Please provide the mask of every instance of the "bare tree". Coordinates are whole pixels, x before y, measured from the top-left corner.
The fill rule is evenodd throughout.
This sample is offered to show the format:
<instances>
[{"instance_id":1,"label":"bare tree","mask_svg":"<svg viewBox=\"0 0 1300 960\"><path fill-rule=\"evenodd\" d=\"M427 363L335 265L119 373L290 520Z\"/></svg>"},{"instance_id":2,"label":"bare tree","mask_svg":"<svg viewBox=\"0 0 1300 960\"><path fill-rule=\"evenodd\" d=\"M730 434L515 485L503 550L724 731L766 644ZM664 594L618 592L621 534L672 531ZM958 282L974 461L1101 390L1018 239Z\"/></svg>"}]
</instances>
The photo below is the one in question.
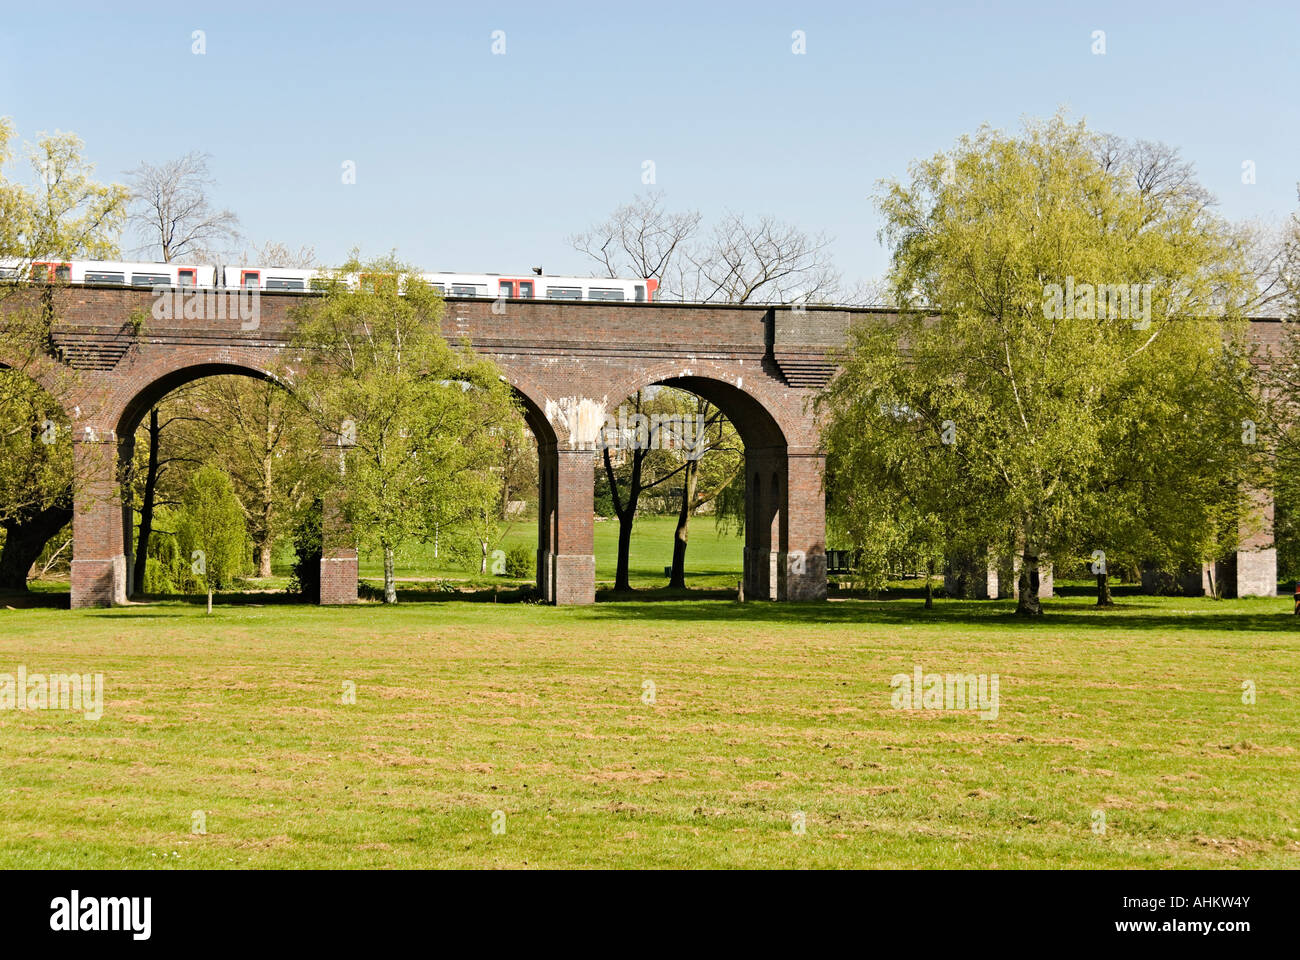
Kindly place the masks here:
<instances>
[{"instance_id":1,"label":"bare tree","mask_svg":"<svg viewBox=\"0 0 1300 960\"><path fill-rule=\"evenodd\" d=\"M318 260L313 247L304 245L295 251L286 245L275 241L270 241L258 247L245 249L242 259L244 264L301 269L308 269L318 266Z\"/></svg>"},{"instance_id":2,"label":"bare tree","mask_svg":"<svg viewBox=\"0 0 1300 960\"><path fill-rule=\"evenodd\" d=\"M145 162L128 173L132 197L128 222L142 242L140 252L156 251L164 263L180 259L199 260L212 259L236 243L240 235L238 218L231 210L215 210L207 196L214 183L207 168L208 155L191 151L182 157L157 166Z\"/></svg>"},{"instance_id":3,"label":"bare tree","mask_svg":"<svg viewBox=\"0 0 1300 960\"><path fill-rule=\"evenodd\" d=\"M703 302L748 303L812 302L833 297L838 288L839 278L831 262L829 251L830 240L825 234L809 235L797 227L767 215L751 221L738 214L729 214L716 226L707 242L687 255L674 284L685 299Z\"/></svg>"},{"instance_id":4,"label":"bare tree","mask_svg":"<svg viewBox=\"0 0 1300 960\"><path fill-rule=\"evenodd\" d=\"M654 278L662 283L689 240L694 236L701 218L697 211L675 213L665 210L663 191L650 191L615 210L606 220L584 232L567 238L574 249L591 258L606 277L634 275L639 278Z\"/></svg>"},{"instance_id":5,"label":"bare tree","mask_svg":"<svg viewBox=\"0 0 1300 960\"><path fill-rule=\"evenodd\" d=\"M1152 211L1169 208L1168 200L1177 196L1204 212L1215 203L1213 196L1199 181L1192 163L1183 159L1178 148L1159 142L1139 139L1129 140L1113 134L1099 135L1096 158L1104 173L1128 172L1141 195L1154 201Z\"/></svg>"}]
</instances>

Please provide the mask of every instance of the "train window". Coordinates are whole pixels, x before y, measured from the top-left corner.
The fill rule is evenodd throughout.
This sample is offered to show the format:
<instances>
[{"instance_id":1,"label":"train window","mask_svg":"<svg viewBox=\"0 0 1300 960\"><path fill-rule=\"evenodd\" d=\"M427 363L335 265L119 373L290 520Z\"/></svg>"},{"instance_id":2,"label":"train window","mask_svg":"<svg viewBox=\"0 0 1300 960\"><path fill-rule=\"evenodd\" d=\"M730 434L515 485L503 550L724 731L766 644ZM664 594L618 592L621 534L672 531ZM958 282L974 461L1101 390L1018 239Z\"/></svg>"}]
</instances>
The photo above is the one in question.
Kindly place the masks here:
<instances>
[{"instance_id":1,"label":"train window","mask_svg":"<svg viewBox=\"0 0 1300 960\"><path fill-rule=\"evenodd\" d=\"M500 281L498 297L512 298L515 296L514 289L514 283L509 281Z\"/></svg>"},{"instance_id":2,"label":"train window","mask_svg":"<svg viewBox=\"0 0 1300 960\"><path fill-rule=\"evenodd\" d=\"M0 280L13 279L17 279L20 274L19 268L10 268L0 267Z\"/></svg>"},{"instance_id":3,"label":"train window","mask_svg":"<svg viewBox=\"0 0 1300 960\"><path fill-rule=\"evenodd\" d=\"M119 272L88 272L85 275L85 283L125 284L125 277L123 273Z\"/></svg>"},{"instance_id":4,"label":"train window","mask_svg":"<svg viewBox=\"0 0 1300 960\"><path fill-rule=\"evenodd\" d=\"M167 274L143 274L137 273L131 275L131 285L148 287L159 286L172 286L172 278Z\"/></svg>"},{"instance_id":5,"label":"train window","mask_svg":"<svg viewBox=\"0 0 1300 960\"><path fill-rule=\"evenodd\" d=\"M468 297L487 296L487 289L485 285L478 285L456 284L451 284L451 295L456 296Z\"/></svg>"},{"instance_id":6,"label":"train window","mask_svg":"<svg viewBox=\"0 0 1300 960\"><path fill-rule=\"evenodd\" d=\"M178 286L197 286L197 270L192 268L180 268L178 271Z\"/></svg>"},{"instance_id":7,"label":"train window","mask_svg":"<svg viewBox=\"0 0 1300 960\"><path fill-rule=\"evenodd\" d=\"M302 279L268 277L265 284L266 290L305 290L305 283Z\"/></svg>"},{"instance_id":8,"label":"train window","mask_svg":"<svg viewBox=\"0 0 1300 960\"><path fill-rule=\"evenodd\" d=\"M250 271L246 270L241 272L240 286L246 288L260 288L260 271Z\"/></svg>"},{"instance_id":9,"label":"train window","mask_svg":"<svg viewBox=\"0 0 1300 960\"><path fill-rule=\"evenodd\" d=\"M582 292L580 288L566 287L546 287L546 297L552 299L582 299Z\"/></svg>"},{"instance_id":10,"label":"train window","mask_svg":"<svg viewBox=\"0 0 1300 960\"><path fill-rule=\"evenodd\" d=\"M71 277L71 264L57 264L46 262L37 262L32 264L31 273L32 280L47 282L58 280L67 282Z\"/></svg>"},{"instance_id":11,"label":"train window","mask_svg":"<svg viewBox=\"0 0 1300 960\"><path fill-rule=\"evenodd\" d=\"M524 298L532 298L534 295L534 283L531 281L519 281L519 297Z\"/></svg>"},{"instance_id":12,"label":"train window","mask_svg":"<svg viewBox=\"0 0 1300 960\"><path fill-rule=\"evenodd\" d=\"M588 295L590 299L597 300L616 300L620 301L625 300L625 293L622 289L604 288L593 288L589 289Z\"/></svg>"},{"instance_id":13,"label":"train window","mask_svg":"<svg viewBox=\"0 0 1300 960\"><path fill-rule=\"evenodd\" d=\"M646 300L646 290L645 286L641 284L637 284L635 287L635 300L641 302Z\"/></svg>"}]
</instances>

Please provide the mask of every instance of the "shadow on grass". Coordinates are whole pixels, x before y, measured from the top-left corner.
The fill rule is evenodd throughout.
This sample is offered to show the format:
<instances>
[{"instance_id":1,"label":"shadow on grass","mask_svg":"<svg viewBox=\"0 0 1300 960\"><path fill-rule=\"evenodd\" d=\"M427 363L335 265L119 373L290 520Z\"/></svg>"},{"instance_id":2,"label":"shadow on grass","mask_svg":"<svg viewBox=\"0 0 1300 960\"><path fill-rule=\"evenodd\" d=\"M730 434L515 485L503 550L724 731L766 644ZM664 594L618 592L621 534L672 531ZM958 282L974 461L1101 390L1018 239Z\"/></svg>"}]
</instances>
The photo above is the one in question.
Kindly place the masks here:
<instances>
[{"instance_id":1,"label":"shadow on grass","mask_svg":"<svg viewBox=\"0 0 1300 960\"><path fill-rule=\"evenodd\" d=\"M32 609L37 608L70 609L70 595L65 592L29 592L5 590L0 592L0 609Z\"/></svg>"},{"instance_id":2,"label":"shadow on grass","mask_svg":"<svg viewBox=\"0 0 1300 960\"><path fill-rule=\"evenodd\" d=\"M1222 608L1215 601L1193 600L1199 607L1185 614L1171 612L1171 602L1148 598L1129 600L1107 608L1045 599L1042 617L1018 617L1014 601L964 601L936 599L934 608L925 610L922 598L890 596L875 600L786 602L713 600L697 595L682 603L646 603L651 592L614 595L590 609L593 615L611 620L675 622L754 622L770 624L840 624L861 623L884 624L1022 627L1028 630L1050 630L1064 628L1150 630L1154 628L1224 632L1245 630L1257 632L1300 633L1300 620L1288 610L1273 612L1242 611Z\"/></svg>"}]
</instances>

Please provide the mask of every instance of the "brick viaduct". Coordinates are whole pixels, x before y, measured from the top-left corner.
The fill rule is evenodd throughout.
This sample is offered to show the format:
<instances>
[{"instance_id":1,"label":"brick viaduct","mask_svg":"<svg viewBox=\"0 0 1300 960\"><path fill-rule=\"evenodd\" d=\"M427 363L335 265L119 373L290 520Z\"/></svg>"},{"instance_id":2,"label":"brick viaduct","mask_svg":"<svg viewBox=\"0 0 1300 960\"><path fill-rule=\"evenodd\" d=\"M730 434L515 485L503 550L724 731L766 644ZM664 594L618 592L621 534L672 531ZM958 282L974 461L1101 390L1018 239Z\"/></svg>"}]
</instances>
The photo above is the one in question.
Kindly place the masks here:
<instances>
[{"instance_id":1,"label":"brick viaduct","mask_svg":"<svg viewBox=\"0 0 1300 960\"><path fill-rule=\"evenodd\" d=\"M447 299L442 333L452 340L468 339L475 350L494 359L512 385L538 443L540 475L537 580L542 596L561 605L594 601L593 496L595 441L606 414L639 389L658 383L684 388L712 400L734 423L744 443L747 496L744 574L746 596L786 600L826 597L823 457L810 407L811 397L832 373L826 350L843 339L843 318L771 308L644 303L511 300L499 314L488 299ZM77 475L71 593L74 608L123 602L130 592L131 514L121 495L116 465L129 459L136 427L154 403L189 380L218 373L268 378L291 332L290 310L311 293L261 292L257 325L242 323L232 295L220 315L231 319L154 320L154 293L148 289L64 286L46 292L53 315L53 343L62 357L36 378L60 382L73 432ZM356 599L357 554L335 550L322 561L322 603L344 603ZM37 291L5 298L5 309L36 306ZM148 317L137 334L131 317Z\"/></svg>"},{"instance_id":2,"label":"brick viaduct","mask_svg":"<svg viewBox=\"0 0 1300 960\"><path fill-rule=\"evenodd\" d=\"M842 343L853 319L888 311L855 308L797 311L781 307L649 303L510 300L500 314L489 299L447 299L442 334L494 359L514 388L539 447L538 586L543 597L560 605L594 602L593 489L597 434L606 414L638 390L657 383L687 389L715 403L732 421L744 442L747 512L743 563L746 596L781 600L826 598L824 462L810 401L834 372L826 354ZM73 430L77 483L70 601L75 608L122 603L130 593L131 513L121 494L117 464L129 460L136 428L151 406L177 387L200 377L226 373L268 378L292 331L291 309L313 293L261 292L257 323L241 322L232 294L220 315L230 319L153 320L154 293L147 289L63 286L43 291L53 318L52 342L61 358L32 373L49 387L59 382ZM1230 573L1251 571L1236 588L1242 593L1274 591L1276 566L1271 540L1271 500L1263 502L1269 523L1231 564ZM357 558L355 550L334 550L322 560L322 603L348 603L357 597ZM41 293L33 290L4 299L3 310L37 307ZM1279 325L1264 321L1254 324L1257 340L1274 341ZM131 317L148 317L137 333Z\"/></svg>"}]
</instances>

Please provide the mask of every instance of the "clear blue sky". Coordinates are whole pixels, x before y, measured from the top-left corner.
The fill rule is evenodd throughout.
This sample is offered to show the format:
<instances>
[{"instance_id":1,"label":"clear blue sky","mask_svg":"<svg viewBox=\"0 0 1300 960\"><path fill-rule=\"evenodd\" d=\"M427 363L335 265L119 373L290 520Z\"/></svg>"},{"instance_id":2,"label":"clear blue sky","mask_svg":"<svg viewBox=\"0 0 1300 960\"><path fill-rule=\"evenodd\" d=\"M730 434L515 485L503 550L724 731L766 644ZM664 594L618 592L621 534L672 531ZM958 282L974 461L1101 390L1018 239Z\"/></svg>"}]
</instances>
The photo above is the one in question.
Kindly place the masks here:
<instances>
[{"instance_id":1,"label":"clear blue sky","mask_svg":"<svg viewBox=\"0 0 1300 960\"><path fill-rule=\"evenodd\" d=\"M357 244L368 254L391 250L430 270L589 272L563 239L642 190L642 162L651 159L671 205L704 212L767 213L834 236L835 263L847 280L880 275L887 265L870 196L879 178L905 175L909 160L933 153L985 121L1004 128L1064 106L1097 128L1177 144L1231 217L1278 219L1295 209L1300 167L1300 3L1092 2L1058 10L1056 3L777 3L407 4L319 2L297 6L264 0L259 3L14 3L0 19L0 114L12 116L21 138L56 129L80 134L103 179L116 179L140 161L160 162L195 149L211 153L219 202L236 210L251 241L313 246L324 260L336 260ZM206 31L206 55L192 54L192 30ZM506 31L506 55L491 54L494 30ZM355 161L357 184L341 184L341 164ZM807 54L791 53L793 30L806 33ZM1241 183L1242 161L1255 161L1257 183ZM1093 30L1106 32L1106 54L1092 54Z\"/></svg>"}]
</instances>

